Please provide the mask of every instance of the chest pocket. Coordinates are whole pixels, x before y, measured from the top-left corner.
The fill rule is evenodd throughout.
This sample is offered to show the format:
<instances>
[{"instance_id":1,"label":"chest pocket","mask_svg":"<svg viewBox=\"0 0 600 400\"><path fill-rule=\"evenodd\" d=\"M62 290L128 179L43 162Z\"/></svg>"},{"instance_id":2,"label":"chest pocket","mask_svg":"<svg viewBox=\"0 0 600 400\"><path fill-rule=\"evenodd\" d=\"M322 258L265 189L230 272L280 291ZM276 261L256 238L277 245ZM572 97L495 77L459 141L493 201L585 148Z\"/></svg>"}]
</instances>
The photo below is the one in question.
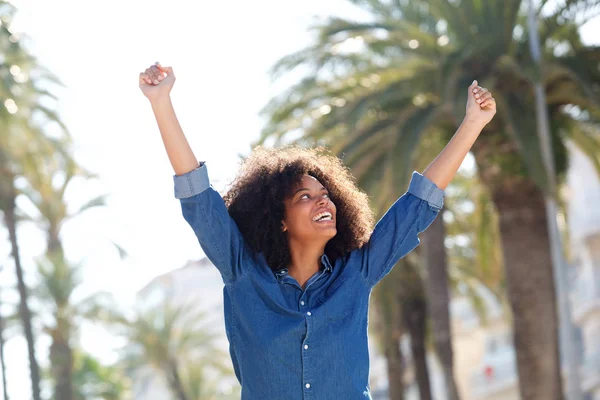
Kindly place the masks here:
<instances>
[{"instance_id":1,"label":"chest pocket","mask_svg":"<svg viewBox=\"0 0 600 400\"><path fill-rule=\"evenodd\" d=\"M335 280L317 297L316 302L327 320L332 321L338 321L346 318L352 313L357 311L358 301L357 297L358 293L353 294L353 283L348 276L342 276Z\"/></svg>"}]
</instances>

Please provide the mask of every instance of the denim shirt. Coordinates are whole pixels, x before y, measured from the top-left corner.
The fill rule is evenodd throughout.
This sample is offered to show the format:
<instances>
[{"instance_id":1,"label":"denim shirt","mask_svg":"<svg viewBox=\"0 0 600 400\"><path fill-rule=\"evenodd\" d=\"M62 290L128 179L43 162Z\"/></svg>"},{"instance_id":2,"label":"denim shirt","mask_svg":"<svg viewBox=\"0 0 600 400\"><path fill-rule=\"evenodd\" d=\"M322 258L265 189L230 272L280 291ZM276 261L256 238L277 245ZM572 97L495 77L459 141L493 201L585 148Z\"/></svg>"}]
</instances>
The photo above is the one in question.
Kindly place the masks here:
<instances>
[{"instance_id":1,"label":"denim shirt","mask_svg":"<svg viewBox=\"0 0 600 400\"><path fill-rule=\"evenodd\" d=\"M443 204L443 191L422 175L414 172L407 193L400 197L377 224L367 244L332 263L326 256L322 256L323 268L309 279L304 289L284 269L274 272L267 264L263 254L253 252L245 242L236 224L229 215L222 198L210 185L205 164L188 173L174 177L175 197L180 199L184 217L194 231L205 254L219 270L224 282L224 309L226 332L235 373L242 387L242 400L371 400L369 385L369 357L367 335L369 298L372 289L393 267L399 259L419 245L418 235L433 222Z\"/></svg>"}]
</instances>

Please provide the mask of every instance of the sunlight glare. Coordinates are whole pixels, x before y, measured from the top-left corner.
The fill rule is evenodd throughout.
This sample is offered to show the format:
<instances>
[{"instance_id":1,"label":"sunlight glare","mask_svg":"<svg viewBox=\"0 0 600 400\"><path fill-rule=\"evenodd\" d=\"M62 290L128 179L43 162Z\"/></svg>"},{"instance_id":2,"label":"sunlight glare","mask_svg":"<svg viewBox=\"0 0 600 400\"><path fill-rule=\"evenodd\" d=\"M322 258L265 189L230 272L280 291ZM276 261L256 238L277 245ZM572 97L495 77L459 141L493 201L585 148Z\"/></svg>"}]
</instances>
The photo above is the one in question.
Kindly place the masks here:
<instances>
[{"instance_id":1,"label":"sunlight glare","mask_svg":"<svg viewBox=\"0 0 600 400\"><path fill-rule=\"evenodd\" d=\"M337 107L342 107L346 104L346 100L343 98L333 98L332 100L332 104Z\"/></svg>"},{"instance_id":2,"label":"sunlight glare","mask_svg":"<svg viewBox=\"0 0 600 400\"><path fill-rule=\"evenodd\" d=\"M324 105L322 105L319 109L319 113L320 111L321 115L326 115L330 113L331 111L332 110L330 105L326 104Z\"/></svg>"},{"instance_id":3,"label":"sunlight glare","mask_svg":"<svg viewBox=\"0 0 600 400\"><path fill-rule=\"evenodd\" d=\"M439 46L446 46L449 42L449 38L447 35L443 35L438 38L437 42Z\"/></svg>"},{"instance_id":4,"label":"sunlight glare","mask_svg":"<svg viewBox=\"0 0 600 400\"><path fill-rule=\"evenodd\" d=\"M5 99L4 105L9 113L11 114L15 114L18 110L18 108L14 100L12 99L7 99L6 101Z\"/></svg>"},{"instance_id":5,"label":"sunlight glare","mask_svg":"<svg viewBox=\"0 0 600 400\"><path fill-rule=\"evenodd\" d=\"M12 75L15 76L19 75L21 71L20 67L17 65L12 65L9 70Z\"/></svg>"}]
</instances>

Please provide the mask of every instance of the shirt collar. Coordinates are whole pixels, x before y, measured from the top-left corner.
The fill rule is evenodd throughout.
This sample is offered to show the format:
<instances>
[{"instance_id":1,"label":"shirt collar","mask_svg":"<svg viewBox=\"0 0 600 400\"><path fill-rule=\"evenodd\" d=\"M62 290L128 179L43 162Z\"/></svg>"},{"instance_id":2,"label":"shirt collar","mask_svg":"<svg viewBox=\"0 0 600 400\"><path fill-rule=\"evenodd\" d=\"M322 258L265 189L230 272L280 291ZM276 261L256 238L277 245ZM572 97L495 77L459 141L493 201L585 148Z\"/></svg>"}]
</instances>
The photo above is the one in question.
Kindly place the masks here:
<instances>
[{"instance_id":1,"label":"shirt collar","mask_svg":"<svg viewBox=\"0 0 600 400\"><path fill-rule=\"evenodd\" d=\"M275 275L278 281L281 282L288 274L288 269L286 268L282 268L274 272Z\"/></svg>"},{"instance_id":2,"label":"shirt collar","mask_svg":"<svg viewBox=\"0 0 600 400\"><path fill-rule=\"evenodd\" d=\"M280 282L287 276L289 272L288 268L283 268L276 270L274 273L278 281ZM326 254L321 255L321 261L323 266L323 270L329 272L331 272L332 268L332 266Z\"/></svg>"},{"instance_id":3,"label":"shirt collar","mask_svg":"<svg viewBox=\"0 0 600 400\"><path fill-rule=\"evenodd\" d=\"M330 271L332 270L332 266L326 254L323 254L321 257L322 265L324 266L324 270L326 271Z\"/></svg>"}]
</instances>

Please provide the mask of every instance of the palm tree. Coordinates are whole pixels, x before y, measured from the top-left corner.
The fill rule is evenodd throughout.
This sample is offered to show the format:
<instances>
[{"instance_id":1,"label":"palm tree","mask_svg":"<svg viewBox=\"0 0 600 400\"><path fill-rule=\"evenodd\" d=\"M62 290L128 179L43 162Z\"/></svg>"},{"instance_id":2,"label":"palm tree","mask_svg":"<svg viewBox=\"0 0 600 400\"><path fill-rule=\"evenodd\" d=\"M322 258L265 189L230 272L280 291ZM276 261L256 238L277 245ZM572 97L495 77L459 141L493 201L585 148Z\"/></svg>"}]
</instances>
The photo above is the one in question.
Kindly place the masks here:
<instances>
[{"instance_id":1,"label":"palm tree","mask_svg":"<svg viewBox=\"0 0 600 400\"><path fill-rule=\"evenodd\" d=\"M27 302L28 292L25 284L17 237L16 200L16 190L14 186L14 176L6 178L6 174L2 174L5 176L0 177L0 208L4 215L4 225L8 228L11 247L11 254L13 258L17 277L17 285L20 297L19 315L20 315L28 347L29 362L32 385L32 392L34 400L40 400L40 379L39 368L35 354L35 343L31 320L31 313ZM0 163L2 163L2 155L0 151Z\"/></svg>"},{"instance_id":2,"label":"palm tree","mask_svg":"<svg viewBox=\"0 0 600 400\"><path fill-rule=\"evenodd\" d=\"M450 299L450 294L448 270L448 259L445 244L445 225L442 215L437 218L423 235L423 250L427 274L424 280L429 318L431 322L435 351L443 369L444 381L448 400L458 400L459 396L454 377L452 339L449 309Z\"/></svg>"},{"instance_id":3,"label":"palm tree","mask_svg":"<svg viewBox=\"0 0 600 400\"><path fill-rule=\"evenodd\" d=\"M486 291L492 294L500 305L505 305L507 299L504 293L505 283L502 267L502 256L498 229L496 225L497 217L486 189L482 185L474 171L461 169L446 191L445 206L444 212L422 235L424 262L427 273L424 282L427 294L434 348L443 369L446 382L455 387L446 386L446 394L448 398L459 393L454 380L453 366L452 333L448 310L448 305L451 300L450 291L465 296L481 321L482 325L486 325L488 312L482 292Z\"/></svg>"},{"instance_id":4,"label":"palm tree","mask_svg":"<svg viewBox=\"0 0 600 400\"><path fill-rule=\"evenodd\" d=\"M116 307L108 302L90 311L90 315L112 327L118 335L123 337L128 341L122 357L122 363L126 369L141 379L146 375L151 378L158 372L165 378L170 391L177 400L205 400L205 397L197 397L199 388L185 378L198 375L196 368L209 369L222 374L231 374L223 361L228 358L215 347L215 335L208 326L206 315L192 304L174 305L168 300L160 304L140 307L129 317L120 313Z\"/></svg>"},{"instance_id":5,"label":"palm tree","mask_svg":"<svg viewBox=\"0 0 600 400\"><path fill-rule=\"evenodd\" d=\"M239 390L231 390L230 393L222 393L222 391L218 389L216 382L208 377L206 373L206 369L200 364L196 362L191 362L184 366L182 375L182 379L186 393L188 393L190 400L221 400L230 399L232 400L240 398ZM231 372L225 372L229 374Z\"/></svg>"},{"instance_id":6,"label":"palm tree","mask_svg":"<svg viewBox=\"0 0 600 400\"><path fill-rule=\"evenodd\" d=\"M450 294L449 264L445 242L446 236L446 224L443 217L445 209L441 209L440 215L422 235L423 249L421 262L424 266L423 281L428 315L431 322L431 334L436 355L442 367L446 397L450 400L459 400L459 395L454 375L454 361L452 343L452 334L449 308L451 299ZM432 137L426 142L422 143L417 152L417 156L414 160L416 170L423 170L427 165L443 148L443 141L438 137ZM456 187L456 182L451 185Z\"/></svg>"},{"instance_id":7,"label":"palm tree","mask_svg":"<svg viewBox=\"0 0 600 400\"><path fill-rule=\"evenodd\" d=\"M46 256L38 261L38 270L40 278L40 285L36 291L37 297L46 304L51 304L54 311L49 314L53 316L52 321L43 322L43 331L51 337L50 354L50 374L54 383L54 399L72 400L74 395L73 376L73 346L72 342L76 323L74 314L78 314L76 305L71 304L71 295L79 284L76 273L77 269L62 260Z\"/></svg>"},{"instance_id":8,"label":"palm tree","mask_svg":"<svg viewBox=\"0 0 600 400\"><path fill-rule=\"evenodd\" d=\"M0 73L3 77L0 86L0 98L3 104L0 108L0 121L2 126L0 137L3 145L0 149L0 209L3 213L3 221L9 233L11 252L14 262L20 299L19 313L27 343L32 387L33 400L40 400L40 373L35 354L35 342L31 319L31 313L27 302L28 295L18 246L16 200L18 193L15 183L18 177L22 175L22 159L27 152L46 151L57 148L55 140L46 137L39 127L49 122L56 122L62 128L59 117L45 104L54 98L49 92L39 87L38 82L58 83L54 77L39 65L35 59L20 44L18 34L11 31L10 24L16 10L9 2L1 0L0 5L0 13L2 17L0 28L0 51L3 61L0 65Z\"/></svg>"},{"instance_id":9,"label":"palm tree","mask_svg":"<svg viewBox=\"0 0 600 400\"><path fill-rule=\"evenodd\" d=\"M478 287L484 287L492 293L500 304L507 303L505 276L504 278L500 235L497 222L498 216L493 206L489 193L479 180L476 174L459 172L447 191L446 202L446 213L449 221L445 222L446 234L448 239L447 252L451 267L449 272L452 282L461 283L471 297L471 302L485 323L486 315L486 310L481 307L483 303L478 297Z\"/></svg>"},{"instance_id":10,"label":"palm tree","mask_svg":"<svg viewBox=\"0 0 600 400\"><path fill-rule=\"evenodd\" d=\"M21 318L28 347L28 351L33 394L34 400L40 400L39 393L40 389L39 385L40 381L39 367L35 355L35 343L31 320L31 313L27 301L27 290L24 279L17 238L16 202L16 190L14 186L14 177L10 177L6 180L6 173L0 179L0 209L4 214L4 223L9 232L9 238L11 245L11 254L13 258L17 277L17 285L20 296L20 301L19 314ZM0 151L0 165L2 162L2 155Z\"/></svg>"},{"instance_id":11,"label":"palm tree","mask_svg":"<svg viewBox=\"0 0 600 400\"><path fill-rule=\"evenodd\" d=\"M401 277L399 284L403 288L399 291L400 297L398 300L401 305L401 317L403 325L410 337L410 343L415 376L419 391L420 400L432 400L430 380L427 363L426 334L427 308L427 303L423 281L419 273L419 255L414 254L401 260L396 267L401 271Z\"/></svg>"},{"instance_id":12,"label":"palm tree","mask_svg":"<svg viewBox=\"0 0 600 400\"><path fill-rule=\"evenodd\" d=\"M499 2L430 0L400 1L354 0L355 4L370 12L371 20L358 22L334 18L319 26L315 45L282 59L274 69L279 74L301 65L308 68L308 76L269 104L265 110L270 120L263 137L285 142L287 133L300 131L305 142L331 145L335 153L342 155L359 180L371 180L383 188L392 186L394 174L405 174L419 145L433 134L453 132L464 113L467 86L476 78L494 93L499 105L499 113L483 133L473 148L480 178L489 191L498 215L510 305L512 310L521 396L528 399L556 399L562 396L558 351L557 314L543 194L545 180L535 127L533 86L529 71L534 71L527 43L525 18L520 14L521 0ZM600 88L595 84L600 78L597 66L600 48L582 45L578 30L588 11L598 4L597 0L574 0L559 5L542 2L545 7L541 34L545 49L544 80L555 148L557 170L561 175L566 166L565 137L581 146L600 169L600 139L592 134L597 123ZM540 337L539 326L548 327Z\"/></svg>"},{"instance_id":13,"label":"palm tree","mask_svg":"<svg viewBox=\"0 0 600 400\"><path fill-rule=\"evenodd\" d=\"M113 366L107 366L103 365L97 360L90 355L80 351L74 351L74 367L73 374L74 400L91 400L95 399L110 400L122 400L127 392L127 380L120 368Z\"/></svg>"},{"instance_id":14,"label":"palm tree","mask_svg":"<svg viewBox=\"0 0 600 400\"><path fill-rule=\"evenodd\" d=\"M412 310L412 320L423 320L425 311L432 322L434 347L444 371L447 397L459 396L454 377L449 308L450 301L449 286L455 286L458 281L465 287L470 301L484 323L487 316L479 290L483 286L496 295L499 301L504 300L499 290L503 282L498 248L494 246L499 243L497 229L489 222L495 220L489 197L476 176L460 171L448 190L446 201L447 211L452 221L448 226L450 241L459 236L469 236L469 246L450 245L450 254L446 255L444 218L438 218L423 236L422 257L419 257L419 248L407 264L403 259L373 291L373 333L379 340L379 344L387 362L390 399L403 399L404 360L398 343L403 333L408 333L414 344L412 358L415 365L421 372L417 383L423 396L431 396L428 387L429 378L426 373L426 361L423 346L426 340L425 331L416 329L408 332L407 320L402 318L402 310ZM427 310L414 305L421 306L427 302ZM418 328L419 324L412 324L413 328ZM421 148L422 153L429 150ZM390 204L395 198L389 198Z\"/></svg>"},{"instance_id":15,"label":"palm tree","mask_svg":"<svg viewBox=\"0 0 600 400\"><path fill-rule=\"evenodd\" d=\"M387 370L388 382L388 396L390 400L404 400L404 388L405 361L400 345L400 340L404 332L404 328L401 321L400 302L398 296L400 277L402 276L400 268L397 266L373 289L372 300L374 306L371 313L371 331L378 340L378 344L381 352L385 356Z\"/></svg>"},{"instance_id":16,"label":"palm tree","mask_svg":"<svg viewBox=\"0 0 600 400\"><path fill-rule=\"evenodd\" d=\"M24 216L24 220L33 221L46 232L47 244L45 256L38 261L38 270L40 278L40 288L36 291L45 304L52 304L53 321L45 325L44 330L52 339L50 350L51 376L54 382L54 398L64 400L72 400L74 395L73 374L74 363L73 352L73 341L78 320L82 318L85 310L96 299L94 294L78 304L72 303L72 295L79 285L78 273L79 267L69 263L65 255L60 235L62 227L70 220L93 208L105 205L105 196L98 196L87 202L74 212L69 212L65 198L65 192L75 177L89 179L94 177L76 164L73 159L64 154L56 154L46 157L38 155L27 158L31 167L24 171L28 184L22 188L22 193L38 212L38 217ZM124 251L116 245L122 258L126 255ZM66 145L63 150L68 151Z\"/></svg>"},{"instance_id":17,"label":"palm tree","mask_svg":"<svg viewBox=\"0 0 600 400\"><path fill-rule=\"evenodd\" d=\"M79 276L80 266L71 264L66 260L47 254L37 260L40 285L36 289L36 298L46 305L50 305L52 311L43 314L51 317L42 320L43 330L51 339L49 358L50 362L50 375L54 384L53 399L70 400L78 400L80 394L93 389L94 384L101 384L97 381L91 382L82 387L82 377L89 375L95 379L101 379L85 368L95 367L98 373L100 366L94 367L93 360L86 356L82 359L77 347L78 327L85 320L94 315L89 313L102 303L104 293L94 293L77 302L73 302L73 294L81 283ZM111 384L110 394L115 387L115 381L107 381L106 385Z\"/></svg>"}]
</instances>

